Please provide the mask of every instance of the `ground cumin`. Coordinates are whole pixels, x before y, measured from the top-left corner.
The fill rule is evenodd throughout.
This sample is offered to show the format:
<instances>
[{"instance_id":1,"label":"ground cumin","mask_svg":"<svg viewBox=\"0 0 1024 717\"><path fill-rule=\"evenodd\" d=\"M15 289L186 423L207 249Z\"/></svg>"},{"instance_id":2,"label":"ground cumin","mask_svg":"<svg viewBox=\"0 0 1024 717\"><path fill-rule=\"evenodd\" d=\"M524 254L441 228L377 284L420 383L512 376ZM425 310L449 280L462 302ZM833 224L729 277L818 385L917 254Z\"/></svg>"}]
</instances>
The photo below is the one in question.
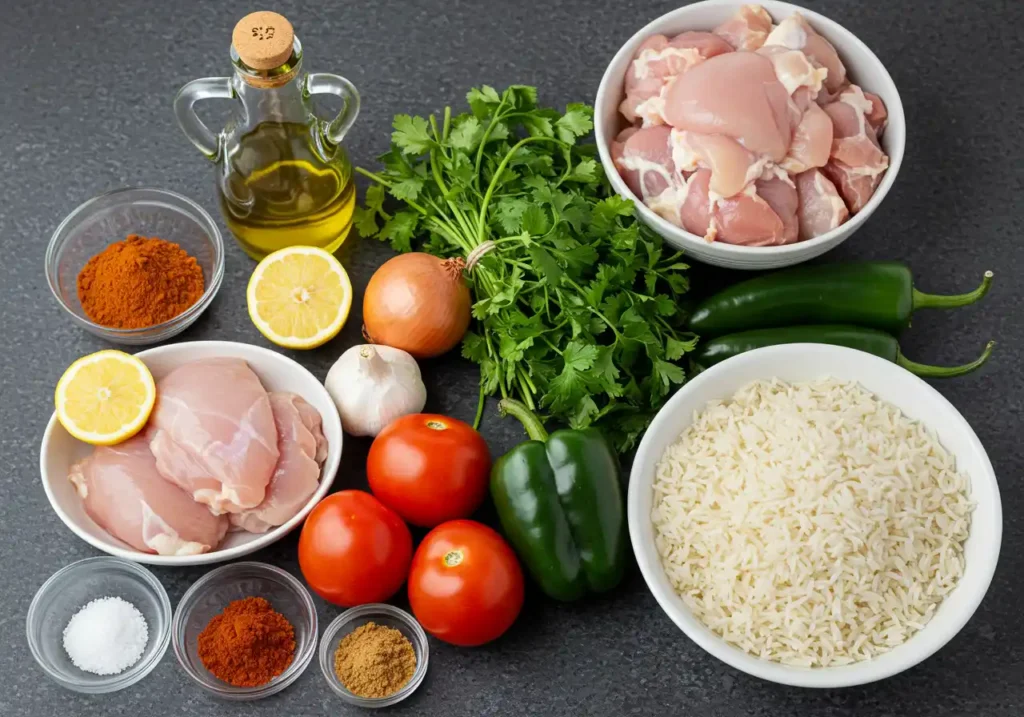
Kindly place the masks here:
<instances>
[{"instance_id":1,"label":"ground cumin","mask_svg":"<svg viewBox=\"0 0 1024 717\"><path fill-rule=\"evenodd\" d=\"M253 687L265 684L284 672L292 661L296 647L293 626L283 615L275 611L264 597L249 597L229 603L223 612L213 617L198 637L198 654L203 664L213 675L227 683L239 687Z\"/></svg>"},{"instance_id":2,"label":"ground cumin","mask_svg":"<svg viewBox=\"0 0 1024 717\"><path fill-rule=\"evenodd\" d=\"M162 239L130 235L125 240L111 244L88 261L77 277L78 297L86 316L95 323L118 329L129 329L149 327L174 318L196 303L204 292L204 276L198 262L177 244Z\"/></svg>"},{"instance_id":3,"label":"ground cumin","mask_svg":"<svg viewBox=\"0 0 1024 717\"><path fill-rule=\"evenodd\" d=\"M339 680L349 691L358 696L368 698L383 698L395 694L412 678L416 668L416 655L412 644L399 630L377 624L371 621L355 629L341 640L334 657L334 669Z\"/></svg>"}]
</instances>

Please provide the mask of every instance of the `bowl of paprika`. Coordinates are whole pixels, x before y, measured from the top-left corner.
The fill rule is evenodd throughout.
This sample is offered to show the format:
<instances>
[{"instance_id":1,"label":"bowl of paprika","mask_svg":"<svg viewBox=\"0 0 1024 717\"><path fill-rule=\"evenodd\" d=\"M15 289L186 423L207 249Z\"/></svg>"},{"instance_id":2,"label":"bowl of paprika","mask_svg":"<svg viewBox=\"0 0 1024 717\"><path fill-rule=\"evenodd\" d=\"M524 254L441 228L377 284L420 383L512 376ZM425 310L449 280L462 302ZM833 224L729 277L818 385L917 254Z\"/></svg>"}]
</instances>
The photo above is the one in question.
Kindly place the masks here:
<instances>
[{"instance_id":1,"label":"bowl of paprika","mask_svg":"<svg viewBox=\"0 0 1024 717\"><path fill-rule=\"evenodd\" d=\"M211 694L222 699L238 701L258 700L281 691L298 679L315 656L318 637L317 613L311 595L301 582L283 569L261 562L239 562L217 568L196 581L181 599L175 611L171 632L173 649L181 666L192 681Z\"/></svg>"},{"instance_id":2,"label":"bowl of paprika","mask_svg":"<svg viewBox=\"0 0 1024 717\"><path fill-rule=\"evenodd\" d=\"M45 259L47 279L53 295L75 323L90 332L113 343L138 346L161 342L185 330L208 308L219 288L224 274L224 249L222 236L211 216L195 202L173 192L157 189L133 188L113 191L94 198L79 206L61 222L50 240Z\"/></svg>"}]
</instances>

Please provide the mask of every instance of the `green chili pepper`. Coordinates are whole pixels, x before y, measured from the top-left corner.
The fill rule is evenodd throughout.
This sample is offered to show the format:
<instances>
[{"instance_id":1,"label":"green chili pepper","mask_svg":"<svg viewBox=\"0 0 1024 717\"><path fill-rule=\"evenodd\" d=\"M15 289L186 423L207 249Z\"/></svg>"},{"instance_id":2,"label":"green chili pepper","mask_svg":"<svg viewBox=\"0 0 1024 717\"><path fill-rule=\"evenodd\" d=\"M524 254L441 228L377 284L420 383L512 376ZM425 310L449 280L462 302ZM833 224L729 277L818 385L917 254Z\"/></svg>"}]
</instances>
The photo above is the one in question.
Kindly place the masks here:
<instances>
[{"instance_id":1,"label":"green chili pepper","mask_svg":"<svg viewBox=\"0 0 1024 717\"><path fill-rule=\"evenodd\" d=\"M978 368L986 362L996 342L990 340L981 356L968 364L949 367L940 367L916 363L903 356L894 337L884 332L872 329L846 325L806 325L769 329L762 329L740 332L719 337L701 344L693 356L693 361L701 368L706 368L738 354L761 347L792 343L817 343L844 346L867 352L891 361L919 376L933 378L946 378L964 375Z\"/></svg>"},{"instance_id":2,"label":"green chili pepper","mask_svg":"<svg viewBox=\"0 0 1024 717\"><path fill-rule=\"evenodd\" d=\"M910 268L896 262L870 262L858 264L842 264L802 267L766 275L736 284L701 302L690 318L690 329L705 338L753 329L825 323L849 324L878 329L896 335L908 326L913 312L921 308L950 308L968 305L980 300L988 291L994 274L986 272L980 286L972 292L953 296L942 296L923 293L914 288Z\"/></svg>"},{"instance_id":3,"label":"green chili pepper","mask_svg":"<svg viewBox=\"0 0 1024 717\"><path fill-rule=\"evenodd\" d=\"M510 414L522 422L531 440L521 444L496 461L492 469L490 489L505 534L542 590L552 598L565 601L575 600L590 592L603 592L615 587L623 577L627 559L627 545L623 490L616 456L598 430L592 429L555 431L549 436L540 421L519 401L504 398L498 406L502 414Z\"/></svg>"}]
</instances>

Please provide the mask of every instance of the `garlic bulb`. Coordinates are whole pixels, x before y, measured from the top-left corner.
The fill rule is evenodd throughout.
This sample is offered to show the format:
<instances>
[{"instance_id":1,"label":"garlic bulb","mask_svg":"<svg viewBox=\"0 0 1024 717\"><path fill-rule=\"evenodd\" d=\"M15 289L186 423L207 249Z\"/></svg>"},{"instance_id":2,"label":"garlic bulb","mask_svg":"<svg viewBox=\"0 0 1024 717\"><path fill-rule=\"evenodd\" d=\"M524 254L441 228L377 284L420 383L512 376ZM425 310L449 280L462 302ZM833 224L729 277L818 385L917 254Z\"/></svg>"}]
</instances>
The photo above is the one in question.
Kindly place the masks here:
<instances>
[{"instance_id":1,"label":"garlic bulb","mask_svg":"<svg viewBox=\"0 0 1024 717\"><path fill-rule=\"evenodd\" d=\"M426 399L426 390L416 361L408 352L388 346L367 344L352 347L337 360L328 373L324 384L338 409L344 430L354 436L375 436L389 423L402 416L423 411Z\"/></svg>"}]
</instances>

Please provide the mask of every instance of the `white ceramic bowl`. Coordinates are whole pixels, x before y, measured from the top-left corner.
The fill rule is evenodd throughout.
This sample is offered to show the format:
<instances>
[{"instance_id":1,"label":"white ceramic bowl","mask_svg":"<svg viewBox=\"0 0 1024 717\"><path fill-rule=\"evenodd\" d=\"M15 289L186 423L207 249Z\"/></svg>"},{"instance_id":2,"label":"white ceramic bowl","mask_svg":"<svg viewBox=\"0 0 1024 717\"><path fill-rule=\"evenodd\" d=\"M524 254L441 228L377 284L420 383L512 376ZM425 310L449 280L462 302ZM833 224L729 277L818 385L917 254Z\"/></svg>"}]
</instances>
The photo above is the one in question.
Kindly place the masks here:
<instances>
[{"instance_id":1,"label":"white ceramic bowl","mask_svg":"<svg viewBox=\"0 0 1024 717\"><path fill-rule=\"evenodd\" d=\"M338 470L342 449L342 426L335 405L320 381L295 361L268 349L242 343L218 341L199 341L173 344L141 351L136 355L144 361L157 380L184 363L201 358L230 357L244 359L260 379L267 391L289 391L302 397L319 411L322 417L324 434L328 442L328 455L323 465L319 487L304 507L288 522L263 534L243 532L229 533L216 551L192 556L161 556L140 552L112 536L94 522L86 513L74 487L67 478L70 464L91 453L92 447L78 441L68 433L53 414L45 430L40 451L40 467L43 486L52 507L64 523L78 536L94 547L114 556L147 564L173 566L210 564L241 557L274 543L300 524L315 504L328 493Z\"/></svg>"},{"instance_id":2,"label":"white ceramic bowl","mask_svg":"<svg viewBox=\"0 0 1024 717\"><path fill-rule=\"evenodd\" d=\"M991 463L981 443L964 418L944 397L921 379L882 358L844 347L813 344L791 344L753 350L709 368L680 389L657 415L640 443L631 472L627 506L630 537L641 572L659 605L688 637L714 656L741 671L777 683L802 687L835 688L867 683L891 676L920 663L952 639L972 616L989 587L998 558L1002 531L1002 512L998 486ZM871 660L838 667L800 668L760 659L730 644L702 624L672 589L655 546L655 533L651 518L655 466L664 452L709 401L729 398L742 386L754 380L777 377L791 382L811 380L825 376L855 381L912 418L919 419L936 432L941 444L956 457L957 467L970 477L971 498L976 504L965 549L965 571L956 588L944 600L929 623L905 643Z\"/></svg>"},{"instance_id":3,"label":"white ceramic bowl","mask_svg":"<svg viewBox=\"0 0 1024 717\"><path fill-rule=\"evenodd\" d=\"M882 63L863 42L839 24L815 12L789 3L766 0L759 2L777 23L796 12L802 13L815 30L834 45L848 71L849 78L864 89L880 96L888 109L888 123L880 142L889 158L889 167L871 199L859 213L831 232L807 241L772 247L748 247L715 242L711 243L670 223L650 210L634 195L621 178L611 159L609 147L611 141L627 123L617 110L623 96L624 77L639 45L651 35L660 33L670 36L685 31L709 31L730 17L745 3L734 0L707 0L679 8L653 20L635 34L616 54L603 75L595 101L595 136L603 167L617 193L635 201L642 220L673 246L708 264L738 269L759 270L790 266L820 255L840 244L861 227L881 203L894 183L904 156L906 133L904 111L896 86Z\"/></svg>"}]
</instances>

